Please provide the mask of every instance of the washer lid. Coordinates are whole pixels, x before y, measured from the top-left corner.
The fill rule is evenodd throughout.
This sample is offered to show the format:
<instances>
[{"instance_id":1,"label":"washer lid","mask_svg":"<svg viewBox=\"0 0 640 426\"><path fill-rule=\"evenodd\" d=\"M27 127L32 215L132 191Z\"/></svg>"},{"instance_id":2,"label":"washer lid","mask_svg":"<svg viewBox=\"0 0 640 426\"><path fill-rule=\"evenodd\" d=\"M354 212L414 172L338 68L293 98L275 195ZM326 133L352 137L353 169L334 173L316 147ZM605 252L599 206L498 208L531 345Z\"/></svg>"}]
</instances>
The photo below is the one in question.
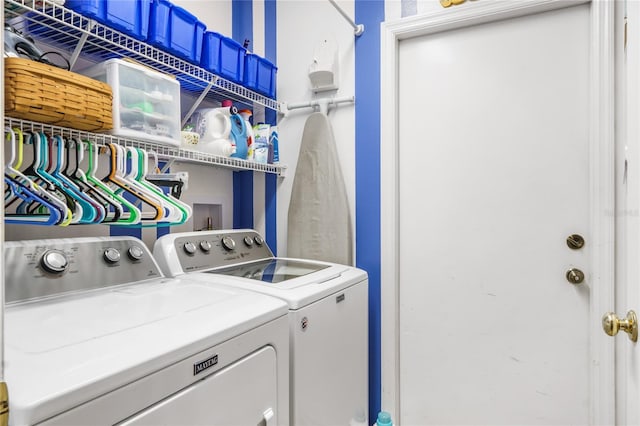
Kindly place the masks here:
<instances>
[{"instance_id":1,"label":"washer lid","mask_svg":"<svg viewBox=\"0 0 640 426\"><path fill-rule=\"evenodd\" d=\"M212 269L182 275L199 281L226 285L255 291L279 298L287 302L290 309L298 309L359 283L368 282L368 274L363 270L353 267L323 262L299 259L285 258L272 258L230 267Z\"/></svg>"},{"instance_id":2,"label":"washer lid","mask_svg":"<svg viewBox=\"0 0 640 426\"><path fill-rule=\"evenodd\" d=\"M273 258L250 263L208 271L218 274L247 278L259 281L268 284L281 283L290 280L298 278L329 268L332 265L295 259L277 258Z\"/></svg>"},{"instance_id":3,"label":"washer lid","mask_svg":"<svg viewBox=\"0 0 640 426\"><path fill-rule=\"evenodd\" d=\"M5 313L5 378L11 390L10 409L13 417L23 423L35 423L39 422L165 367L197 352L239 335L287 313L287 304L274 298L230 288L207 286L184 279L166 279L53 298L8 306Z\"/></svg>"}]
</instances>

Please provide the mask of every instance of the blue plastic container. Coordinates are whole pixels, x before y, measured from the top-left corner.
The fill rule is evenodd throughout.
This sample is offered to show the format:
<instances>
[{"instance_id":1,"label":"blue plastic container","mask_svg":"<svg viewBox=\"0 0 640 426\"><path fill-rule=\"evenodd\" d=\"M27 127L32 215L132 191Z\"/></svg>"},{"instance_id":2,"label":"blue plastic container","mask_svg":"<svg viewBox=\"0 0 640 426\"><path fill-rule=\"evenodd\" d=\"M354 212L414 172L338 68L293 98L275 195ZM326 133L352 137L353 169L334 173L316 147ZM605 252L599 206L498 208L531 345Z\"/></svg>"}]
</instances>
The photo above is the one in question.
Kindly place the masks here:
<instances>
[{"instance_id":1,"label":"blue plastic container","mask_svg":"<svg viewBox=\"0 0 640 426\"><path fill-rule=\"evenodd\" d=\"M220 42L220 67L219 74L223 77L240 84L243 84L246 49L234 40L228 37L222 36Z\"/></svg>"},{"instance_id":2,"label":"blue plastic container","mask_svg":"<svg viewBox=\"0 0 640 426\"><path fill-rule=\"evenodd\" d=\"M66 0L65 6L83 15L91 18L116 30L141 40L147 40L150 18L151 0Z\"/></svg>"},{"instance_id":3,"label":"blue plastic container","mask_svg":"<svg viewBox=\"0 0 640 426\"><path fill-rule=\"evenodd\" d=\"M393 426L392 419L391 421L391 416L388 412L382 411L381 410L378 414L377 419L375 425L378 426Z\"/></svg>"},{"instance_id":4,"label":"blue plastic container","mask_svg":"<svg viewBox=\"0 0 640 426\"><path fill-rule=\"evenodd\" d=\"M148 39L149 43L161 48L167 48L170 44L170 16L172 5L168 0L152 0L150 15L149 35Z\"/></svg>"},{"instance_id":5,"label":"blue plastic container","mask_svg":"<svg viewBox=\"0 0 640 426\"><path fill-rule=\"evenodd\" d=\"M275 98L275 91L277 67L269 61L255 54L246 54L245 58L244 83L245 87L246 87L271 98Z\"/></svg>"},{"instance_id":6,"label":"blue plastic container","mask_svg":"<svg viewBox=\"0 0 640 426\"><path fill-rule=\"evenodd\" d=\"M148 39L149 43L179 57L186 59L199 65L201 57L203 38L206 28L207 27L192 14L186 10L178 6L173 5L170 1L164 0L152 0L150 15L149 34Z\"/></svg>"},{"instance_id":7,"label":"blue plastic container","mask_svg":"<svg viewBox=\"0 0 640 426\"><path fill-rule=\"evenodd\" d=\"M203 37L203 44L200 65L207 70L215 74L219 74L220 70L220 48L222 35L216 32L210 31L206 31Z\"/></svg>"}]
</instances>

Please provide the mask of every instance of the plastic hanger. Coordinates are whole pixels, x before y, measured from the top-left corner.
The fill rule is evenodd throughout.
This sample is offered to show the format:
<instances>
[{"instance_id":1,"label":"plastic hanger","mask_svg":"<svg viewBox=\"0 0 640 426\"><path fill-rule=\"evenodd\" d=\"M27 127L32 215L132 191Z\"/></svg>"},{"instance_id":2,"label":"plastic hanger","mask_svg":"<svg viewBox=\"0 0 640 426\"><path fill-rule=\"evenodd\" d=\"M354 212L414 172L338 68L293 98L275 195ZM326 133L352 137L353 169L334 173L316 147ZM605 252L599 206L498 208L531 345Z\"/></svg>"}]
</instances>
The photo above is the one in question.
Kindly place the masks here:
<instances>
[{"instance_id":1,"label":"plastic hanger","mask_svg":"<svg viewBox=\"0 0 640 426\"><path fill-rule=\"evenodd\" d=\"M151 183L145 179L148 167L148 154L144 150L130 147L126 149L131 157L132 168L131 166L130 180L131 178L139 185L159 198L169 213L163 220L167 223L159 224L159 226L169 226L182 224L186 222L191 215L191 211L190 207L169 195L164 193L162 189ZM133 164L138 164L134 168Z\"/></svg>"},{"instance_id":2,"label":"plastic hanger","mask_svg":"<svg viewBox=\"0 0 640 426\"><path fill-rule=\"evenodd\" d=\"M62 186L74 199L81 206L83 213L79 223L101 223L106 214L104 208L81 191L77 185L60 172L64 162L63 157L64 143L61 136L57 135L47 139L48 139L48 150L51 166L49 171L50 175L58 181Z\"/></svg>"},{"instance_id":3,"label":"plastic hanger","mask_svg":"<svg viewBox=\"0 0 640 426\"><path fill-rule=\"evenodd\" d=\"M14 130L9 128L5 128L5 139L10 145L10 154L8 162L5 165L5 175L8 175L10 179L20 178L28 185L31 190L35 191L35 183L21 172L18 169L22 163L23 153L23 136L22 132L17 132ZM8 199L5 195L5 201ZM18 134L18 138L16 138L16 134Z\"/></svg>"},{"instance_id":4,"label":"plastic hanger","mask_svg":"<svg viewBox=\"0 0 640 426\"><path fill-rule=\"evenodd\" d=\"M108 223L116 221L121 217L123 210L119 202L108 193L104 192L98 187L91 184L80 166L84 158L84 145L82 141L73 138L65 141L66 148L65 150L67 158L63 172L68 178L72 180L95 201L101 204L106 215L102 218L102 223Z\"/></svg>"},{"instance_id":5,"label":"plastic hanger","mask_svg":"<svg viewBox=\"0 0 640 426\"><path fill-rule=\"evenodd\" d=\"M141 211L133 204L121 196L114 192L111 188L95 175L98 168L98 148L95 142L86 141L88 148L89 155L88 162L89 166L86 175L87 181L94 185L102 191L109 194L113 198L119 202L123 210L123 214L118 219L113 222L114 225L130 225L139 223L141 219Z\"/></svg>"},{"instance_id":6,"label":"plastic hanger","mask_svg":"<svg viewBox=\"0 0 640 426\"><path fill-rule=\"evenodd\" d=\"M46 214L36 215L29 214L25 215L13 214L6 211L4 217L5 223L16 224L25 224L50 226L55 225L60 223L63 217L61 212L56 205L52 203L48 199L42 197L37 193L32 192L29 187L18 181L13 180L5 175L5 182L11 189L11 193L25 202L30 203L37 203L46 209Z\"/></svg>"},{"instance_id":7,"label":"plastic hanger","mask_svg":"<svg viewBox=\"0 0 640 426\"><path fill-rule=\"evenodd\" d=\"M95 213L92 208L85 203L70 189L66 187L62 182L52 175L50 171L53 167L50 161L50 153L52 150L48 145L47 136L43 133L35 133L36 139L33 144L38 146L35 169L37 174L52 184L56 189L64 195L69 205L73 212L72 224L83 223L92 223Z\"/></svg>"},{"instance_id":8,"label":"plastic hanger","mask_svg":"<svg viewBox=\"0 0 640 426\"><path fill-rule=\"evenodd\" d=\"M163 218L164 214L163 206L153 197L150 197L148 193L141 191L131 185L123 179L124 171L124 163L127 161L121 146L109 142L107 146L111 155L110 168L109 173L102 181L108 185L113 185L113 188L116 193L126 193L138 200L144 205L150 206L153 210L149 211L143 211L141 219L157 221Z\"/></svg>"},{"instance_id":9,"label":"plastic hanger","mask_svg":"<svg viewBox=\"0 0 640 426\"><path fill-rule=\"evenodd\" d=\"M65 215L65 219L60 225L65 225L71 223L79 217L78 205L74 201L67 193L61 190L46 174L41 172L42 165L41 162L41 141L40 134L36 133L27 133L25 136L25 144L33 146L33 162L23 170L22 173L32 180L46 191L54 197L64 201L67 211ZM22 202L18 209L22 213L35 213L38 205L30 204L26 205Z\"/></svg>"},{"instance_id":10,"label":"plastic hanger","mask_svg":"<svg viewBox=\"0 0 640 426\"><path fill-rule=\"evenodd\" d=\"M121 166L124 166L123 180L129 185L137 190L142 192L162 206L163 210L163 216L159 220L168 224L178 221L182 216L182 214L175 204L168 202L161 190L157 191L152 190L149 186L142 184L141 180L142 174L141 157L137 148L127 147L121 147L121 152L126 152L123 156L127 160L122 162Z\"/></svg>"},{"instance_id":11,"label":"plastic hanger","mask_svg":"<svg viewBox=\"0 0 640 426\"><path fill-rule=\"evenodd\" d=\"M65 226L70 222L71 213L64 202L49 193L32 180L17 169L22 164L23 142L23 136L22 131L5 128L6 139L11 145L10 157L5 167L5 182L9 188L10 198L14 201L19 200L21 206L36 205L41 214L28 214L23 210L22 214L9 212L7 208L14 203L5 196L5 222L12 223L47 225L57 224ZM16 132L19 136L16 142ZM17 161L14 163L17 154Z\"/></svg>"},{"instance_id":12,"label":"plastic hanger","mask_svg":"<svg viewBox=\"0 0 640 426\"><path fill-rule=\"evenodd\" d=\"M191 207L169 194L167 194L160 188L147 180L148 168L148 153L141 149L137 149L139 160L139 171L138 180L142 185L146 187L151 191L158 193L158 195L168 203L176 207L180 212L179 218L170 225L179 225L184 223L191 217L192 213Z\"/></svg>"}]
</instances>

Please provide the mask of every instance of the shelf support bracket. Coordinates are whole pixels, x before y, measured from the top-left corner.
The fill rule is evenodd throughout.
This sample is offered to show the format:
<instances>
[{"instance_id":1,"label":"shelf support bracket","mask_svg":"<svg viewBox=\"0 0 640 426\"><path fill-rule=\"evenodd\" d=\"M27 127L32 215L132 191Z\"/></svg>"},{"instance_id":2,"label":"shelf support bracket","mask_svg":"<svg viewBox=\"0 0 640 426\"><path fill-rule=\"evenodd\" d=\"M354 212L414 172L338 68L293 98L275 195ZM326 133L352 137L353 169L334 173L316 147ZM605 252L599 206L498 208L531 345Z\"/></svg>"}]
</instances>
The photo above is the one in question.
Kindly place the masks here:
<instances>
[{"instance_id":1,"label":"shelf support bracket","mask_svg":"<svg viewBox=\"0 0 640 426\"><path fill-rule=\"evenodd\" d=\"M77 61L82 50L89 36L89 32L95 27L97 21L89 20L87 25L86 32L84 32L80 38L78 43L73 52L69 61L70 65L70 70L72 69Z\"/></svg>"},{"instance_id":2,"label":"shelf support bracket","mask_svg":"<svg viewBox=\"0 0 640 426\"><path fill-rule=\"evenodd\" d=\"M167 172L174 163L175 162L175 158L170 158L172 159L168 159L168 160L159 171L161 175L162 174L167 173Z\"/></svg>"},{"instance_id":3,"label":"shelf support bracket","mask_svg":"<svg viewBox=\"0 0 640 426\"><path fill-rule=\"evenodd\" d=\"M204 99L215 83L218 77L214 75L214 78L210 81L208 85L194 103L183 119L181 123L181 130L185 125L187 123L191 116L199 106Z\"/></svg>"}]
</instances>

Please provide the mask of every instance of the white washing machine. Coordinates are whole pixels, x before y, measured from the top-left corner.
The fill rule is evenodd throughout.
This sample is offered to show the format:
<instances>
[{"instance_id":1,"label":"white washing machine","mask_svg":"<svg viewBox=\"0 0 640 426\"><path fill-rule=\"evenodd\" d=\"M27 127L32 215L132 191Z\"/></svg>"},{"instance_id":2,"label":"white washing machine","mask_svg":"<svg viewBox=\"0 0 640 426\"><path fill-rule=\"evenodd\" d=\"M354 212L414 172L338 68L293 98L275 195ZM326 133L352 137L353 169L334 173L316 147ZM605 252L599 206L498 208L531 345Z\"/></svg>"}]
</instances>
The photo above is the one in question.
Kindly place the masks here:
<instances>
[{"instance_id":1,"label":"white washing machine","mask_svg":"<svg viewBox=\"0 0 640 426\"><path fill-rule=\"evenodd\" d=\"M193 281L214 283L246 289L280 298L289 304L291 382L290 391L291 424L296 426L368 424L368 278L365 271L352 267L316 261L275 257L260 235L252 230L222 230L164 235L155 242L154 255L165 275L179 277L190 277Z\"/></svg>"},{"instance_id":2,"label":"white washing machine","mask_svg":"<svg viewBox=\"0 0 640 426\"><path fill-rule=\"evenodd\" d=\"M275 298L237 289L204 285L186 277L179 279L166 279L149 251L140 240L127 237L25 241L5 243L5 377L9 392L9 425L289 425L287 304Z\"/></svg>"}]
</instances>

